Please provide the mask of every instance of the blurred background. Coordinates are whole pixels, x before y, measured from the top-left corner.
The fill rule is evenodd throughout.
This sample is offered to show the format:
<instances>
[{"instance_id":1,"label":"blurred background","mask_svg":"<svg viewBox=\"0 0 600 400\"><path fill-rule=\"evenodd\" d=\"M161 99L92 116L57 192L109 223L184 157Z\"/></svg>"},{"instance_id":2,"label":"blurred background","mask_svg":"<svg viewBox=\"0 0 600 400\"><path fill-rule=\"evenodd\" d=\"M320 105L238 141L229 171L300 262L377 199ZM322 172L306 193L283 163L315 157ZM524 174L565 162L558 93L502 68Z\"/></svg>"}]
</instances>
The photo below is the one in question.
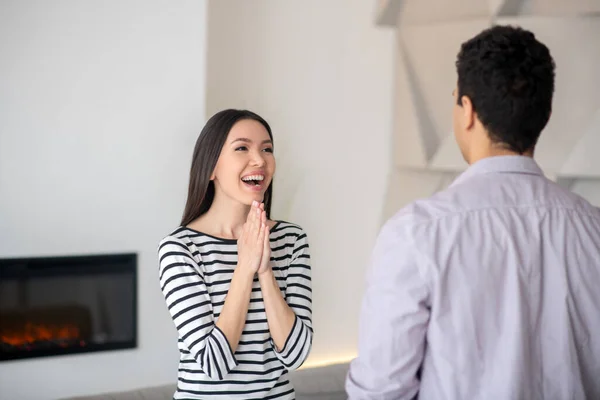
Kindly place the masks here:
<instances>
[{"instance_id":1,"label":"blurred background","mask_svg":"<svg viewBox=\"0 0 600 400\"><path fill-rule=\"evenodd\" d=\"M549 177L600 205L600 79L600 0L266 0L92 1L64 0L0 0L0 258L119 253L137 253L137 347L117 351L0 361L0 399L51 399L176 382L178 355L175 332L158 286L157 243L178 225L183 209L193 146L207 118L223 108L246 108L261 114L273 127L277 160L273 217L298 223L307 231L312 250L314 345L304 368L350 360L356 353L359 308L371 249L381 224L404 204L446 187L466 166L453 142L451 114L456 77L454 61L461 43L494 23L518 24L533 31L550 48L558 67L553 116L540 141L536 157Z\"/></svg>"}]
</instances>

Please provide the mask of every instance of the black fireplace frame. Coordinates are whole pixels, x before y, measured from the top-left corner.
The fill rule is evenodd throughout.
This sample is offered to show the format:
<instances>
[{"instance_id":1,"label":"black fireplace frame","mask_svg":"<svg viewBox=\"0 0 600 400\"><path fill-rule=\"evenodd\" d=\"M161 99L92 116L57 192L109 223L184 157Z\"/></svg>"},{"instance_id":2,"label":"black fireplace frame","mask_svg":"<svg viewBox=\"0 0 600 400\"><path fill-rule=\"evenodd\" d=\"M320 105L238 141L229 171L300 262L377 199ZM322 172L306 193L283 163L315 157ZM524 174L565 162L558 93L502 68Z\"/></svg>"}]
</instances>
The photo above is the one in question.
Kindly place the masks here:
<instances>
[{"instance_id":1,"label":"black fireplace frame","mask_svg":"<svg viewBox=\"0 0 600 400\"><path fill-rule=\"evenodd\" d=\"M0 281L7 279L16 279L33 274L38 277L43 276L55 276L68 271L70 275L91 275L115 272L133 274L132 298L133 320L133 334L131 340L101 344L88 343L85 347L74 347L46 349L38 349L26 352L10 353L0 351L0 362L14 360L99 352L115 350L133 349L138 347L138 258L137 253L120 253L116 254L82 255L21 258L0 258ZM75 265L85 267L71 268Z\"/></svg>"}]
</instances>

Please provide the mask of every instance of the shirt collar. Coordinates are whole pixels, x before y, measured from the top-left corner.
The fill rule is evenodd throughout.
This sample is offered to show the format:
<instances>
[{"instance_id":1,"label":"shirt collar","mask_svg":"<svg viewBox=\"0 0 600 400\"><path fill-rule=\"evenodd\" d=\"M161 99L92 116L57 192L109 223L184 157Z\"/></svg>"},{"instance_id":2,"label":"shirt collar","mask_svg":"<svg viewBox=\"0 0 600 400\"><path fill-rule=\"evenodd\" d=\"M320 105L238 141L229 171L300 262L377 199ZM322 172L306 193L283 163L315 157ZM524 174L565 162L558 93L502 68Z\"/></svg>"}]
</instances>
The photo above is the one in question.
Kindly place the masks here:
<instances>
[{"instance_id":1,"label":"shirt collar","mask_svg":"<svg viewBox=\"0 0 600 400\"><path fill-rule=\"evenodd\" d=\"M480 160L469 166L466 171L459 175L451 185L453 186L477 175L492 173L511 173L537 175L544 176L543 172L539 166L533 158L525 156L512 155L510 156L500 156L488 157Z\"/></svg>"}]
</instances>

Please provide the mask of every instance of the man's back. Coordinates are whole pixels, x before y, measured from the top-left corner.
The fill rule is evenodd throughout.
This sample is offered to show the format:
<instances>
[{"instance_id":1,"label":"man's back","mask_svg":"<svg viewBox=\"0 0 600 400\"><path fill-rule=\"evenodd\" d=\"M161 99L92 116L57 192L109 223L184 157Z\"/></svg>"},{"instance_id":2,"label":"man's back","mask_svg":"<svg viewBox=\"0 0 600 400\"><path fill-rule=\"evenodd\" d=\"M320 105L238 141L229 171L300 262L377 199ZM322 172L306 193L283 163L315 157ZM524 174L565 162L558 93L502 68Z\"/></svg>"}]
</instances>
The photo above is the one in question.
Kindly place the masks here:
<instances>
[{"instance_id":1,"label":"man's back","mask_svg":"<svg viewBox=\"0 0 600 400\"><path fill-rule=\"evenodd\" d=\"M378 370L398 375L381 380L382 391L395 399L410 398L418 392L421 399L600 399L600 212L584 200L546 179L533 160L527 157L510 156L487 158L470 167L450 188L428 199L413 203L389 221L381 235L390 235L401 249L395 256L388 252L389 263L378 261L385 268L395 269L394 262L408 252L419 272L413 275L404 273L395 283L399 291L394 294L392 284L386 301L392 305L396 294L401 299L387 311L386 321L403 321L423 319L423 309L427 310L425 341L419 354L418 334L405 334L423 329L421 325L407 326L403 322L378 324L376 317L368 322L371 327L361 327L363 336L377 341L378 334L394 354L386 357L356 361L349 378L348 389L350 395L371 378L359 377L354 384L351 376ZM421 360L421 384L410 380L417 360ZM370 355L377 344L361 342L361 347ZM372 273L371 282L385 276L381 271ZM396 265L405 270L411 268L409 260L405 265ZM365 306L362 314L377 312ZM379 377L373 377L370 382L376 387ZM394 280L392 272L383 279Z\"/></svg>"},{"instance_id":2,"label":"man's back","mask_svg":"<svg viewBox=\"0 0 600 400\"><path fill-rule=\"evenodd\" d=\"M585 201L543 177L528 157L498 157L480 161L478 173L463 177L447 190L422 204L424 214L430 213L430 222L415 230L415 243L422 243L424 254L433 254L436 267L431 312L421 386L422 398L508 398L531 399L600 398L600 213ZM440 237L439 243L430 241L430 237Z\"/></svg>"}]
</instances>

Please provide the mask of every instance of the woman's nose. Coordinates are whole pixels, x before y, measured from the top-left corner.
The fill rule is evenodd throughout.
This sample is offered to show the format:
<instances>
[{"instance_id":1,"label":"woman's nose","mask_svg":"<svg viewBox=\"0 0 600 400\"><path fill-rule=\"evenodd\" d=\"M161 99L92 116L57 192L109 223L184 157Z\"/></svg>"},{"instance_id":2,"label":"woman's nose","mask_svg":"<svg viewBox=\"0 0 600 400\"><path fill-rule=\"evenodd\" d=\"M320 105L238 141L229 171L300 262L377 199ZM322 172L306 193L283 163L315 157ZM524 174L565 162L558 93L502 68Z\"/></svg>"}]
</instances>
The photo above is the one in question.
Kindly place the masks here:
<instances>
[{"instance_id":1,"label":"woman's nose","mask_svg":"<svg viewBox=\"0 0 600 400\"><path fill-rule=\"evenodd\" d=\"M254 153L252 159L253 164L257 166L264 166L265 164L265 160L262 153L260 152L256 153Z\"/></svg>"}]
</instances>

